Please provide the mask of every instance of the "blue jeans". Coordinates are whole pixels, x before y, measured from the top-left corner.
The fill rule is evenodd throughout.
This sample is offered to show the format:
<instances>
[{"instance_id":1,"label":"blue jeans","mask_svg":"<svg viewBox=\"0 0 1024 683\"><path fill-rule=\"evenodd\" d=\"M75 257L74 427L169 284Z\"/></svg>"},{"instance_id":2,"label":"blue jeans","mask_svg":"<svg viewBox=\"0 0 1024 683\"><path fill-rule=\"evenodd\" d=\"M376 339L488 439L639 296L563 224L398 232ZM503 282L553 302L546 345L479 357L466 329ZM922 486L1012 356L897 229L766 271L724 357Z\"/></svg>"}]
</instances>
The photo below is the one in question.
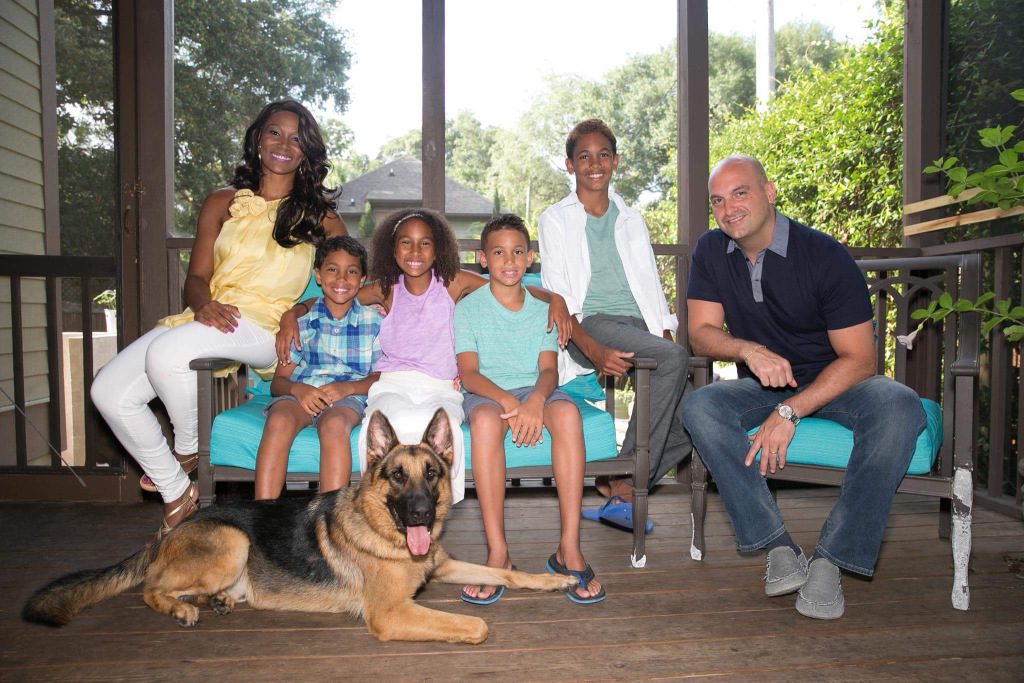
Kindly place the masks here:
<instances>
[{"instance_id":1,"label":"blue jeans","mask_svg":"<svg viewBox=\"0 0 1024 683\"><path fill-rule=\"evenodd\" d=\"M893 497L914 452L916 440L926 421L918 395L908 387L882 376L874 376L859 383L814 413L813 417L832 420L852 430L854 444L838 499L821 530L816 551L839 567L868 576L873 574ZM777 404L796 393L793 389L767 389L754 377L711 384L693 393L684 404L683 419L693 442L715 480L732 523L739 551L759 550L786 531L777 504L755 462L747 468L743 462L750 443L747 431L762 424Z\"/></svg>"}]
</instances>

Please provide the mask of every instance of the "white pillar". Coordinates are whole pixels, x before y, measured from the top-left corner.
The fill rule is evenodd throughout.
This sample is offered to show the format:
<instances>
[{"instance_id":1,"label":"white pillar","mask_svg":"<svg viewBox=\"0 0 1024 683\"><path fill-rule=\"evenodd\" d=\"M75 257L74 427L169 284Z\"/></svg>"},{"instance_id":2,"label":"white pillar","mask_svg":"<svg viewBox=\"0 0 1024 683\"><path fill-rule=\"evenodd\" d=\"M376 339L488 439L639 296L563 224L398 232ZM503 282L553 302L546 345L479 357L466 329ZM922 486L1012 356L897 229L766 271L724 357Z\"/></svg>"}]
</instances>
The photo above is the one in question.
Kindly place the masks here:
<instances>
[{"instance_id":1,"label":"white pillar","mask_svg":"<svg viewBox=\"0 0 1024 683\"><path fill-rule=\"evenodd\" d=\"M774 0L763 0L758 10L757 25L755 40L756 50L756 94L758 111L764 111L776 90L775 69Z\"/></svg>"}]
</instances>

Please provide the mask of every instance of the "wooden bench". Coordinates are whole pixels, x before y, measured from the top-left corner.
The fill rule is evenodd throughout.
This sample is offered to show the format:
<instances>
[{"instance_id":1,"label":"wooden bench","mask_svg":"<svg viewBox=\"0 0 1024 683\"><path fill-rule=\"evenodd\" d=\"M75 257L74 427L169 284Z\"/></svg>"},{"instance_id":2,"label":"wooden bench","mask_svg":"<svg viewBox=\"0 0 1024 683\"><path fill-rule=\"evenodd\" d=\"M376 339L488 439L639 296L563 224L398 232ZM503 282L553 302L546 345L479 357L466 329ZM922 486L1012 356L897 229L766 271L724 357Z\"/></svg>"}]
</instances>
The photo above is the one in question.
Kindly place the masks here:
<instances>
[{"instance_id":1,"label":"wooden bench","mask_svg":"<svg viewBox=\"0 0 1024 683\"><path fill-rule=\"evenodd\" d=\"M244 375L216 376L237 363L225 359L202 357L189 365L197 373L199 457L198 476L201 507L214 503L216 481L254 481L255 456L263 426L262 408L269 399L269 383L248 381ZM614 378L608 378L603 391L593 375L584 375L562 387L572 396L583 416L586 458L585 476L629 476L640 485L634 485L632 567L645 566L645 527L647 519L647 482L649 478L650 371L657 367L653 359L635 358L633 362L637 424L636 453L630 457L618 457L614 426ZM511 443L511 434L506 439L507 478L513 483L529 478L543 479L548 484L553 478L550 457L550 436L544 429L544 443L535 448L520 448ZM319 444L315 430L306 427L296 438L289 456L287 481L314 482L319 479ZM469 425L464 425L466 485L472 485ZM357 429L352 433L353 483L358 480ZM320 295L314 282L302 298ZM604 411L592 405L604 399Z\"/></svg>"}]
</instances>

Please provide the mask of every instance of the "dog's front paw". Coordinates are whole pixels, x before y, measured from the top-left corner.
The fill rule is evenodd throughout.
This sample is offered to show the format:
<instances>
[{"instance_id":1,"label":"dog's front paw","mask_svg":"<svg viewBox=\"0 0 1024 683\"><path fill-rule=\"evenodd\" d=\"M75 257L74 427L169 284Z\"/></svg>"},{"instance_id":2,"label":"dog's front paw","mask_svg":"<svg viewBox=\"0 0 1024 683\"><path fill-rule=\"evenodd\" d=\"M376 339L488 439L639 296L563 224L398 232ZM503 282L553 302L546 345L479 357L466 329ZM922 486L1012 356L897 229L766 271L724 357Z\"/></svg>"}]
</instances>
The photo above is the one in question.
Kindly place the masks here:
<instances>
[{"instance_id":1,"label":"dog's front paw","mask_svg":"<svg viewBox=\"0 0 1024 683\"><path fill-rule=\"evenodd\" d=\"M199 609L194 605L186 603L177 603L172 610L171 615L181 627L192 627L198 622L199 616Z\"/></svg>"},{"instance_id":2,"label":"dog's front paw","mask_svg":"<svg viewBox=\"0 0 1024 683\"><path fill-rule=\"evenodd\" d=\"M548 585L543 588L544 590L555 591L563 591L570 590L578 586L579 582L575 576L558 574L548 574L544 576L548 579Z\"/></svg>"}]
</instances>

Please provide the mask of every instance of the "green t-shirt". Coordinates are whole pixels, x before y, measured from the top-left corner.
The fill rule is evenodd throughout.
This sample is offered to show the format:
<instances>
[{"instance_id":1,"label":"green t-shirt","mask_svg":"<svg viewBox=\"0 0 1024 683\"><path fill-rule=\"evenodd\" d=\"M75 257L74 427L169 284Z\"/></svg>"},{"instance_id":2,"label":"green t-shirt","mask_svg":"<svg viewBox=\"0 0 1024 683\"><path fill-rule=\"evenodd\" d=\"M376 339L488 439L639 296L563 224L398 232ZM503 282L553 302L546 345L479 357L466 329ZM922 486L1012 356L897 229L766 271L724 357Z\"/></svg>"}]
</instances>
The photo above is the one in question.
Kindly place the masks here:
<instances>
[{"instance_id":1,"label":"green t-shirt","mask_svg":"<svg viewBox=\"0 0 1024 683\"><path fill-rule=\"evenodd\" d=\"M619 315L643 318L626 279L621 259L615 243L614 235L615 223L620 212L614 202L609 202L609 207L603 216L598 218L588 214L585 231L588 247L591 269L591 275L583 305L583 317L598 314Z\"/></svg>"},{"instance_id":2,"label":"green t-shirt","mask_svg":"<svg viewBox=\"0 0 1024 683\"><path fill-rule=\"evenodd\" d=\"M472 352L477 353L480 373L504 390L536 385L539 374L538 362L541 351L557 351L557 330L547 332L548 306L527 292L522 308L518 311L508 310L494 298L489 286L484 286L466 296L456 305L454 315L455 353Z\"/></svg>"}]
</instances>

